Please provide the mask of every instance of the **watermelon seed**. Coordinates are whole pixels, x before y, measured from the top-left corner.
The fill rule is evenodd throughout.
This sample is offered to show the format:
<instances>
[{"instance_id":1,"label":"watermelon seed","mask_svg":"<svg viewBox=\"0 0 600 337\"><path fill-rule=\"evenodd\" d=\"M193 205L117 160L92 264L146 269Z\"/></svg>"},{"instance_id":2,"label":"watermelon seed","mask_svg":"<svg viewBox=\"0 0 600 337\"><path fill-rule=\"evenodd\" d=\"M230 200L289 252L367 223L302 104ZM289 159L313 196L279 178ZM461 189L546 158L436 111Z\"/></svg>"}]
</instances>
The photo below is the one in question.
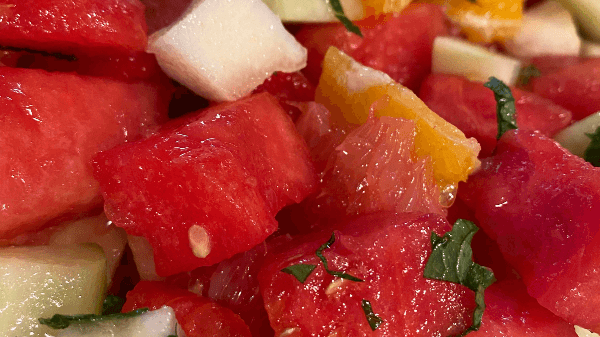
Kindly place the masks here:
<instances>
[{"instance_id":1,"label":"watermelon seed","mask_svg":"<svg viewBox=\"0 0 600 337\"><path fill-rule=\"evenodd\" d=\"M208 256L211 250L211 245L210 238L206 230L202 226L194 225L189 228L188 233L188 237L190 245L194 255L199 258L204 258Z\"/></svg>"}]
</instances>

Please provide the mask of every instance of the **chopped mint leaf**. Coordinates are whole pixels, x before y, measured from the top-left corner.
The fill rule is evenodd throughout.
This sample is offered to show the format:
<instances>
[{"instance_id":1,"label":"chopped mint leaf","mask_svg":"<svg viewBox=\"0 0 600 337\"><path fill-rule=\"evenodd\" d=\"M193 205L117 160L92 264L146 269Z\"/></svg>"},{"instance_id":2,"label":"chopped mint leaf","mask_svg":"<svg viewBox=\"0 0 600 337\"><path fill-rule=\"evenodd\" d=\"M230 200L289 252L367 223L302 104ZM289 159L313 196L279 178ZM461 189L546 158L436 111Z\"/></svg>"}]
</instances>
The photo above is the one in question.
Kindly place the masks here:
<instances>
[{"instance_id":1,"label":"chopped mint leaf","mask_svg":"<svg viewBox=\"0 0 600 337\"><path fill-rule=\"evenodd\" d=\"M304 283L308 277L313 271L316 267L316 265L306 264L296 264L298 265L293 265L285 268L280 271L290 274L296 278L296 279L302 283Z\"/></svg>"},{"instance_id":2,"label":"chopped mint leaf","mask_svg":"<svg viewBox=\"0 0 600 337\"><path fill-rule=\"evenodd\" d=\"M102 315L108 315L120 313L123 306L125 302L125 299L121 297L113 295L108 295L103 302Z\"/></svg>"},{"instance_id":3,"label":"chopped mint leaf","mask_svg":"<svg viewBox=\"0 0 600 337\"><path fill-rule=\"evenodd\" d=\"M363 299L362 302L362 308L365 314L367 320L372 331L375 331L383 322L383 320L374 313L371 304L368 300Z\"/></svg>"},{"instance_id":4,"label":"chopped mint leaf","mask_svg":"<svg viewBox=\"0 0 600 337\"><path fill-rule=\"evenodd\" d=\"M327 273L334 276L353 281L358 282L363 282L363 280L348 274L338 271L333 271L329 269L327 260L322 254L324 250L331 247L335 241L335 233L332 233L331 238L316 251L316 254L322 262L323 265Z\"/></svg>"},{"instance_id":5,"label":"chopped mint leaf","mask_svg":"<svg viewBox=\"0 0 600 337\"><path fill-rule=\"evenodd\" d=\"M473 324L460 336L463 336L472 331L477 331L481 324L483 313L485 309L484 296L484 290L494 282L495 278L492 271L484 267L473 262L472 255L471 242L473 237L478 230L477 226L470 221L459 219L455 223L451 231L446 233L443 238L432 232L431 236L432 252L425 267L424 273L424 277L431 279L453 282L463 285L474 291L476 294L475 298L476 306L473 317Z\"/></svg>"},{"instance_id":6,"label":"chopped mint leaf","mask_svg":"<svg viewBox=\"0 0 600 337\"><path fill-rule=\"evenodd\" d=\"M355 25L352 21L348 19L344 13L343 8L339 0L330 0L330 4L334 12L337 19L342 23L343 23L347 30L361 37L363 37L359 27Z\"/></svg>"},{"instance_id":7,"label":"chopped mint leaf","mask_svg":"<svg viewBox=\"0 0 600 337\"><path fill-rule=\"evenodd\" d=\"M72 316L56 314L49 319L41 318L38 319L41 324L46 325L54 329L65 329L73 323L84 322L93 322L105 320L110 319L115 319L139 316L140 315L148 311L148 308L142 308L130 312L124 313L120 313L108 315L98 315L92 314L76 315Z\"/></svg>"},{"instance_id":8,"label":"chopped mint leaf","mask_svg":"<svg viewBox=\"0 0 600 337\"><path fill-rule=\"evenodd\" d=\"M483 85L491 89L494 93L497 104L497 111L498 129L497 140L506 132L512 129L517 129L516 119L515 114L516 114L515 101L511 91L509 87L501 81L494 77L490 77L489 81Z\"/></svg>"},{"instance_id":9,"label":"chopped mint leaf","mask_svg":"<svg viewBox=\"0 0 600 337\"><path fill-rule=\"evenodd\" d=\"M518 77L517 81L519 85L524 86L528 85L530 81L533 77L537 77L541 76L541 72L540 71L535 65L531 64L521 69L519 74Z\"/></svg>"},{"instance_id":10,"label":"chopped mint leaf","mask_svg":"<svg viewBox=\"0 0 600 337\"><path fill-rule=\"evenodd\" d=\"M595 131L595 132L590 134L586 133L586 134L591 140L590 144L586 149L584 153L584 159L591 164L596 167L600 167L600 126Z\"/></svg>"}]
</instances>

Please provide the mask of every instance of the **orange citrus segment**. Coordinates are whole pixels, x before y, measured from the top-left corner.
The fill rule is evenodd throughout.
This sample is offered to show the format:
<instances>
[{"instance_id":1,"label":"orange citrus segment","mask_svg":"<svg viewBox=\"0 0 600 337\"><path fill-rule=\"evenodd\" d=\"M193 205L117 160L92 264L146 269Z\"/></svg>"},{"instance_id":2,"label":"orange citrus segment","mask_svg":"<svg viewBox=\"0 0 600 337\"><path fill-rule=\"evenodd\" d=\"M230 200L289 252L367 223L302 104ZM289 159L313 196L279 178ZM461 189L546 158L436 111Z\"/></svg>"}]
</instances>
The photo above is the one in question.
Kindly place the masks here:
<instances>
[{"instance_id":1,"label":"orange citrus segment","mask_svg":"<svg viewBox=\"0 0 600 337\"><path fill-rule=\"evenodd\" d=\"M365 16L376 15L384 13L399 12L411 3L412 0L362 0L365 13Z\"/></svg>"},{"instance_id":2,"label":"orange citrus segment","mask_svg":"<svg viewBox=\"0 0 600 337\"><path fill-rule=\"evenodd\" d=\"M446 7L449 18L461 26L464 32L471 41L476 42L482 42L503 41L516 35L520 28L523 10L523 4L524 0L478 0L474 1L468 0L428 0L427 2L443 5Z\"/></svg>"},{"instance_id":3,"label":"orange citrus segment","mask_svg":"<svg viewBox=\"0 0 600 337\"><path fill-rule=\"evenodd\" d=\"M323 62L323 71L317 88L315 100L328 108L335 123L361 124L366 121L371 110L377 116L399 117L415 121L416 128L415 143L415 156L431 156L435 179L442 192L455 188L459 181L466 181L469 174L479 167L480 163L477 157L480 147L476 140L466 138L462 132L429 109L412 91L397 83L384 73L364 66L334 47L330 47Z\"/></svg>"}]
</instances>

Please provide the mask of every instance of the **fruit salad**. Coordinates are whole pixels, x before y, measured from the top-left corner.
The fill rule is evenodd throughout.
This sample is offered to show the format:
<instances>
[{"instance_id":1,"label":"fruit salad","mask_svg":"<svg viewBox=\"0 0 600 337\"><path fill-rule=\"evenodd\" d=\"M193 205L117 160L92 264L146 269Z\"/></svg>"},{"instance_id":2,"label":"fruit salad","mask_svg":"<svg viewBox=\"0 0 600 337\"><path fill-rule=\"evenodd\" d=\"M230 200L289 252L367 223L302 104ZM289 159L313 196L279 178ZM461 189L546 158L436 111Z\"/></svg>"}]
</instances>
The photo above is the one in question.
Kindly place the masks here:
<instances>
[{"instance_id":1,"label":"fruit salad","mask_svg":"<svg viewBox=\"0 0 600 337\"><path fill-rule=\"evenodd\" d=\"M600 7L590 0L314 0L301 2L293 0L0 0L0 262L0 335L10 337L39 336L275 337L294 336L598 336L600 329L600 220L600 23Z\"/></svg>"}]
</instances>

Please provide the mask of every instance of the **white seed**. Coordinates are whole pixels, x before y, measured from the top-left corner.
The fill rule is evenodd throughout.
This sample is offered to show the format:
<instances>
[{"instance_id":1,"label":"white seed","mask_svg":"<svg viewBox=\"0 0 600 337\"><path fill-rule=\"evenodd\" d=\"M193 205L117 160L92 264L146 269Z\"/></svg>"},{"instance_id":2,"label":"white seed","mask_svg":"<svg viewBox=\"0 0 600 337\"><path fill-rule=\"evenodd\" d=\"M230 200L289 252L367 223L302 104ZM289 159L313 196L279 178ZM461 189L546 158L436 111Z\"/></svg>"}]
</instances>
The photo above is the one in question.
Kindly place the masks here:
<instances>
[{"instance_id":1,"label":"white seed","mask_svg":"<svg viewBox=\"0 0 600 337\"><path fill-rule=\"evenodd\" d=\"M326 295L331 295L335 293L340 290L341 287L345 280L341 278L339 278L330 283L330 284L325 291Z\"/></svg>"},{"instance_id":2,"label":"white seed","mask_svg":"<svg viewBox=\"0 0 600 337\"><path fill-rule=\"evenodd\" d=\"M194 225L189 228L188 233L189 243L194 255L199 258L205 258L210 253L211 249L211 245L210 238L206 230L202 226Z\"/></svg>"}]
</instances>

